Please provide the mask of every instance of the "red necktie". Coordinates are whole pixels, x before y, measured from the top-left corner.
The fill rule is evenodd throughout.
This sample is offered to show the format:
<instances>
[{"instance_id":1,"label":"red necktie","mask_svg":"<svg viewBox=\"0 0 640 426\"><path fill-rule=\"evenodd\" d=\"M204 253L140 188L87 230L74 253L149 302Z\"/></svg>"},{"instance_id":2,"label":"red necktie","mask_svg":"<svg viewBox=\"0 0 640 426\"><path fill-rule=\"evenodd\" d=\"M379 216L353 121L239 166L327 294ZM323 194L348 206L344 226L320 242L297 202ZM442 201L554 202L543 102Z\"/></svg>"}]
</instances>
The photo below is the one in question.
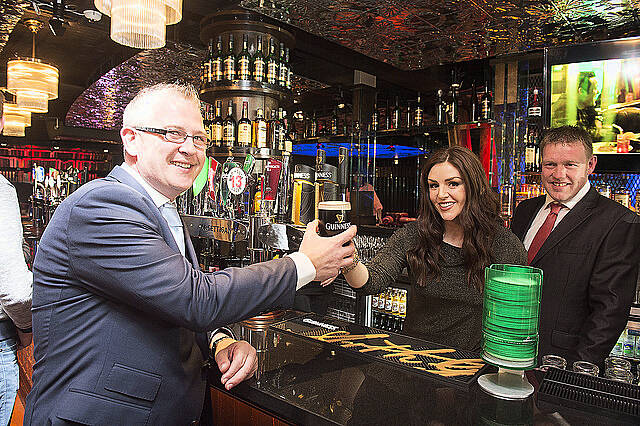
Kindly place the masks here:
<instances>
[{"instance_id":1,"label":"red necktie","mask_svg":"<svg viewBox=\"0 0 640 426\"><path fill-rule=\"evenodd\" d=\"M552 202L550 205L550 211L547 217L542 225L539 229L534 238L529 248L528 253L528 263L530 264L545 241L550 234L557 218L558 213L564 205L556 202Z\"/></svg>"}]
</instances>

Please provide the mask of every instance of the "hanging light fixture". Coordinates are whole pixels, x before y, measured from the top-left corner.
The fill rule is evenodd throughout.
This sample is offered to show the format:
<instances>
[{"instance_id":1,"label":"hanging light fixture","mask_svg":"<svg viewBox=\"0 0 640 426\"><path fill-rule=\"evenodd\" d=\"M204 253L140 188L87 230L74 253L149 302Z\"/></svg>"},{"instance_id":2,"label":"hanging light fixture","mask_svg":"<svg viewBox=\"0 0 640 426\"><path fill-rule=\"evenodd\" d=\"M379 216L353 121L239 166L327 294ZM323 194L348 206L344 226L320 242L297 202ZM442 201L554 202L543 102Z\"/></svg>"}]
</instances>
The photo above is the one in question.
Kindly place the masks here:
<instances>
[{"instance_id":1,"label":"hanging light fixture","mask_svg":"<svg viewBox=\"0 0 640 426\"><path fill-rule=\"evenodd\" d=\"M111 38L116 42L131 47L141 49L153 49L163 47L166 42L166 25L171 25L179 22L182 18L182 0L94 0L95 7L102 13L111 17Z\"/></svg>"},{"instance_id":2,"label":"hanging light fixture","mask_svg":"<svg viewBox=\"0 0 640 426\"><path fill-rule=\"evenodd\" d=\"M40 60L35 58L35 37L37 33L43 26L42 22L34 19L25 20L25 23L32 32L32 58L18 58L8 61L7 68L7 90L16 96L16 101L18 106L31 112L40 113L46 113L48 110L48 101L58 97L58 92L59 72L57 68Z\"/></svg>"},{"instance_id":3,"label":"hanging light fixture","mask_svg":"<svg viewBox=\"0 0 640 426\"><path fill-rule=\"evenodd\" d=\"M2 133L6 136L10 136L21 137L25 136L25 128L31 126L31 113L17 106L17 104L5 103L3 106L3 114L5 118L5 126Z\"/></svg>"}]
</instances>

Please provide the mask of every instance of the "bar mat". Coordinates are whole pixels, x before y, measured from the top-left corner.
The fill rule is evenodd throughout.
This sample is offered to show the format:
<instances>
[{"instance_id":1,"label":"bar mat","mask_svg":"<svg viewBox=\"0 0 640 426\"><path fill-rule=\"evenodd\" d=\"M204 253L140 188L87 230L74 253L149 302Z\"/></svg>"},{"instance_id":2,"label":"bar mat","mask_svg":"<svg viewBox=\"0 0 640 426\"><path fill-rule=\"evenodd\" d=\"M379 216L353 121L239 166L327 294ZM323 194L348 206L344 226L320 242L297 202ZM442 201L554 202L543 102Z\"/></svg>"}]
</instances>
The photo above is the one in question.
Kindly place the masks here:
<instances>
[{"instance_id":1,"label":"bar mat","mask_svg":"<svg viewBox=\"0 0 640 426\"><path fill-rule=\"evenodd\" d=\"M546 373L537 394L538 400L554 405L572 408L631 422L640 425L640 386L633 385L555 368L550 368Z\"/></svg>"},{"instance_id":2,"label":"bar mat","mask_svg":"<svg viewBox=\"0 0 640 426\"><path fill-rule=\"evenodd\" d=\"M477 353L450 348L438 344L417 339L332 318L323 317L315 314L310 314L306 316L293 319L271 326L274 329L328 344L342 350L383 361L435 379L444 381L459 388L466 389L470 386L487 366Z\"/></svg>"}]
</instances>

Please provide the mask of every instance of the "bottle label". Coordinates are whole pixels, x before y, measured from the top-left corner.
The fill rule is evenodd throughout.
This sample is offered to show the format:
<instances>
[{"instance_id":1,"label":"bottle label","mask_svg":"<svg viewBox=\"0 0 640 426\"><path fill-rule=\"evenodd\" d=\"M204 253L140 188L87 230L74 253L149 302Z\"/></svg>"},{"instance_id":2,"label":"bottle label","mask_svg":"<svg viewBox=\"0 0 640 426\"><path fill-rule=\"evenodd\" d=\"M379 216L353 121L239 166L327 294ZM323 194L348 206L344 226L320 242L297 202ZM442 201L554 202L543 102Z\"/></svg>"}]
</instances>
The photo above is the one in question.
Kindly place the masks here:
<instances>
[{"instance_id":1,"label":"bottle label","mask_svg":"<svg viewBox=\"0 0 640 426\"><path fill-rule=\"evenodd\" d=\"M257 147L259 148L263 148L267 147L267 123L265 122L261 122L258 124L257 131L256 139Z\"/></svg>"},{"instance_id":2,"label":"bottle label","mask_svg":"<svg viewBox=\"0 0 640 426\"><path fill-rule=\"evenodd\" d=\"M213 126L211 125L206 125L205 128L206 133L207 137L210 141L214 139L212 139L213 128L212 130Z\"/></svg>"},{"instance_id":3,"label":"bottle label","mask_svg":"<svg viewBox=\"0 0 640 426\"><path fill-rule=\"evenodd\" d=\"M279 75L278 80L279 78L279 83L281 86L285 86L287 84L286 83L288 72L287 68L283 66L280 67Z\"/></svg>"},{"instance_id":4,"label":"bottle label","mask_svg":"<svg viewBox=\"0 0 640 426\"><path fill-rule=\"evenodd\" d=\"M268 64L267 77L267 82L271 84L275 84L277 79L277 70L278 66L275 62L271 62Z\"/></svg>"},{"instance_id":5,"label":"bottle label","mask_svg":"<svg viewBox=\"0 0 640 426\"><path fill-rule=\"evenodd\" d=\"M203 77L204 82L210 83L212 80L212 62L208 62L204 64Z\"/></svg>"},{"instance_id":6,"label":"bottle label","mask_svg":"<svg viewBox=\"0 0 640 426\"><path fill-rule=\"evenodd\" d=\"M489 119L491 111L490 110L490 104L488 100L483 100L481 106L481 113L482 119L486 119L485 120Z\"/></svg>"},{"instance_id":7,"label":"bottle label","mask_svg":"<svg viewBox=\"0 0 640 426\"><path fill-rule=\"evenodd\" d=\"M536 117L540 117L542 114L542 110L540 106L529 107L529 113L528 111L529 116Z\"/></svg>"},{"instance_id":8,"label":"bottle label","mask_svg":"<svg viewBox=\"0 0 640 426\"><path fill-rule=\"evenodd\" d=\"M212 75L216 82L217 81L221 81L223 78L223 73L221 60L220 58L216 58L212 63Z\"/></svg>"},{"instance_id":9,"label":"bottle label","mask_svg":"<svg viewBox=\"0 0 640 426\"><path fill-rule=\"evenodd\" d=\"M232 58L226 58L224 62L224 78L227 80L231 80L235 79L235 60Z\"/></svg>"},{"instance_id":10,"label":"bottle label","mask_svg":"<svg viewBox=\"0 0 640 426\"><path fill-rule=\"evenodd\" d=\"M526 147L525 150L525 164L528 165L534 165L535 163L535 148L533 147Z\"/></svg>"},{"instance_id":11,"label":"bottle label","mask_svg":"<svg viewBox=\"0 0 640 426\"><path fill-rule=\"evenodd\" d=\"M212 134L211 138L216 144L216 146L220 146L220 143L223 139L223 126L219 124L214 124L212 127Z\"/></svg>"},{"instance_id":12,"label":"bottle label","mask_svg":"<svg viewBox=\"0 0 640 426\"><path fill-rule=\"evenodd\" d=\"M292 72L290 69L287 76L286 84L286 88L288 89L291 89L291 84Z\"/></svg>"},{"instance_id":13,"label":"bottle label","mask_svg":"<svg viewBox=\"0 0 640 426\"><path fill-rule=\"evenodd\" d=\"M377 309L378 303L378 295L373 295L372 300L372 307L373 309Z\"/></svg>"},{"instance_id":14,"label":"bottle label","mask_svg":"<svg viewBox=\"0 0 640 426\"><path fill-rule=\"evenodd\" d=\"M399 314L404 316L406 313L406 300L405 302L404 300L399 303Z\"/></svg>"},{"instance_id":15,"label":"bottle label","mask_svg":"<svg viewBox=\"0 0 640 426\"><path fill-rule=\"evenodd\" d=\"M392 297L388 296L385 301L385 310L388 311L392 311Z\"/></svg>"},{"instance_id":16,"label":"bottle label","mask_svg":"<svg viewBox=\"0 0 640 426\"><path fill-rule=\"evenodd\" d=\"M244 123L243 123L238 126L238 145L241 146L250 146L251 142L251 128L250 124Z\"/></svg>"},{"instance_id":17,"label":"bottle label","mask_svg":"<svg viewBox=\"0 0 640 426\"><path fill-rule=\"evenodd\" d=\"M242 80L249 80L250 78L250 62L248 58L244 57L238 61L238 78Z\"/></svg>"},{"instance_id":18,"label":"bottle label","mask_svg":"<svg viewBox=\"0 0 640 426\"><path fill-rule=\"evenodd\" d=\"M234 131L233 127L229 126L225 126L223 134L223 139L225 143L226 146L229 147L233 146L234 141Z\"/></svg>"},{"instance_id":19,"label":"bottle label","mask_svg":"<svg viewBox=\"0 0 640 426\"><path fill-rule=\"evenodd\" d=\"M254 63L254 80L259 82L263 82L265 78L265 71L264 69L265 65L264 60L260 59L257 59Z\"/></svg>"}]
</instances>

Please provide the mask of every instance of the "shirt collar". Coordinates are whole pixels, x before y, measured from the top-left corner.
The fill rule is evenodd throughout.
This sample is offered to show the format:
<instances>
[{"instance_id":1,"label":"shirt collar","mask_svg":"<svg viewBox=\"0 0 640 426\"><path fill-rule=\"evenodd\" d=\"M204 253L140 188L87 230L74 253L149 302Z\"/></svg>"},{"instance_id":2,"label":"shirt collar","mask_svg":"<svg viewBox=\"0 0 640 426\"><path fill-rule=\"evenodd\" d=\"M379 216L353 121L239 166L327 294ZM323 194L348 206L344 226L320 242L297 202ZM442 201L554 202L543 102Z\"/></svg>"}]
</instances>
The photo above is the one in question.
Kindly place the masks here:
<instances>
[{"instance_id":1,"label":"shirt collar","mask_svg":"<svg viewBox=\"0 0 640 426\"><path fill-rule=\"evenodd\" d=\"M122 163L121 167L129 173L143 188L149 195L153 201L156 206L159 207L171 200L167 197L155 189L132 167L126 163Z\"/></svg>"},{"instance_id":2,"label":"shirt collar","mask_svg":"<svg viewBox=\"0 0 640 426\"><path fill-rule=\"evenodd\" d=\"M562 203L563 207L568 209L572 209L587 193L591 187L590 183L588 180L585 184L576 194L573 198L569 200ZM551 203L555 201L552 197L547 194L546 196L545 203L543 207L544 209L548 208Z\"/></svg>"}]
</instances>

